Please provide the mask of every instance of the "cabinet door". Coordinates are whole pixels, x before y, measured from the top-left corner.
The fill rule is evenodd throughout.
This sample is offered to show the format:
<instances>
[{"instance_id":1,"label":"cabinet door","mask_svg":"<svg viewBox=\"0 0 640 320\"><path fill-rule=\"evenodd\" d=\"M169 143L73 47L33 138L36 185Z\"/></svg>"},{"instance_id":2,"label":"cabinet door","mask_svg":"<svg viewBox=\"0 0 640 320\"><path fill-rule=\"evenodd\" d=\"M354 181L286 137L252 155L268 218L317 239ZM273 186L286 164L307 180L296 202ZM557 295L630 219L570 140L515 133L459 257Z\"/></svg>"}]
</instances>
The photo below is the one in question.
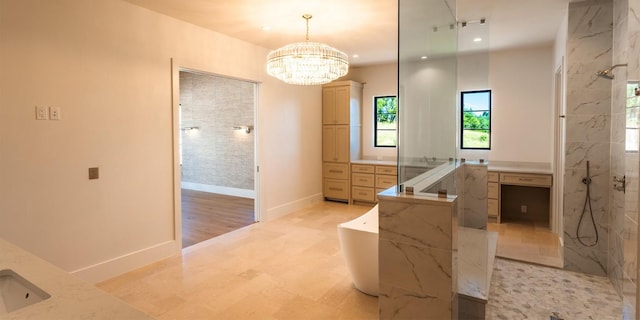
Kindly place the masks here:
<instances>
[{"instance_id":1,"label":"cabinet door","mask_svg":"<svg viewBox=\"0 0 640 320\"><path fill-rule=\"evenodd\" d=\"M332 88L323 88L322 104L323 116L323 124L336 124L336 93L335 88L331 87Z\"/></svg>"},{"instance_id":2,"label":"cabinet door","mask_svg":"<svg viewBox=\"0 0 640 320\"><path fill-rule=\"evenodd\" d=\"M334 105L335 109L334 114L335 124L350 124L350 91L348 85L344 87L335 87L335 101Z\"/></svg>"},{"instance_id":3,"label":"cabinet door","mask_svg":"<svg viewBox=\"0 0 640 320\"><path fill-rule=\"evenodd\" d=\"M323 126L323 161L336 162L349 162L350 142L349 144L350 136L350 129L348 125L330 125L326 126Z\"/></svg>"},{"instance_id":4,"label":"cabinet door","mask_svg":"<svg viewBox=\"0 0 640 320\"><path fill-rule=\"evenodd\" d=\"M342 87L335 87L323 88L322 108L323 112L323 124L350 124L350 86L344 86Z\"/></svg>"},{"instance_id":5,"label":"cabinet door","mask_svg":"<svg viewBox=\"0 0 640 320\"><path fill-rule=\"evenodd\" d=\"M335 162L338 161L336 150L336 126L323 126L323 161Z\"/></svg>"},{"instance_id":6,"label":"cabinet door","mask_svg":"<svg viewBox=\"0 0 640 320\"><path fill-rule=\"evenodd\" d=\"M335 154L337 160L333 161L342 162L349 162L350 160L349 151L350 153L350 127L347 125L337 125L335 130L335 143L336 149Z\"/></svg>"}]
</instances>

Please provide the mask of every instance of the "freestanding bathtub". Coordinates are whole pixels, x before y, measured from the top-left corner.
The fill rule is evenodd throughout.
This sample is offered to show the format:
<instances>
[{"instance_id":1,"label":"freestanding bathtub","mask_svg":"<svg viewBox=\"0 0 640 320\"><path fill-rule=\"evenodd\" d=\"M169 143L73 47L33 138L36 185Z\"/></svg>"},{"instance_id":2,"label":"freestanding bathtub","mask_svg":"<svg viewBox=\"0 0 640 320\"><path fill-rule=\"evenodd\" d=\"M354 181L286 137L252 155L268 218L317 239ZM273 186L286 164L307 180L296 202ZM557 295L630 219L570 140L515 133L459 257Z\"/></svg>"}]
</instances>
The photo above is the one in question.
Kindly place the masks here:
<instances>
[{"instance_id":1,"label":"freestanding bathtub","mask_svg":"<svg viewBox=\"0 0 640 320\"><path fill-rule=\"evenodd\" d=\"M346 261L347 267L357 289L369 295L378 296L379 291L378 268L378 205L377 205L364 214L350 221L338 225L338 234L341 248Z\"/></svg>"}]
</instances>

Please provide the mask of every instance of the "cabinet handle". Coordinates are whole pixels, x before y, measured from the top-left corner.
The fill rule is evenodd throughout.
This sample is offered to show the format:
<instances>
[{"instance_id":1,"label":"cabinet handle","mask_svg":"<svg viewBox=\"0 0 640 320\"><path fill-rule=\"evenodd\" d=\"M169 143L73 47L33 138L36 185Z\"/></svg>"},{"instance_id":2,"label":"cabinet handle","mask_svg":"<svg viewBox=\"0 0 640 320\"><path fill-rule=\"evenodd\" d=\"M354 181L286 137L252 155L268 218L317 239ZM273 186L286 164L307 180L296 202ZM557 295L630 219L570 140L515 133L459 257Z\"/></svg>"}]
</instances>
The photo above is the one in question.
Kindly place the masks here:
<instances>
[{"instance_id":1,"label":"cabinet handle","mask_svg":"<svg viewBox=\"0 0 640 320\"><path fill-rule=\"evenodd\" d=\"M340 188L330 187L329 190L336 191L341 191L344 189Z\"/></svg>"},{"instance_id":2,"label":"cabinet handle","mask_svg":"<svg viewBox=\"0 0 640 320\"><path fill-rule=\"evenodd\" d=\"M330 173L341 173L344 171L340 170L329 170Z\"/></svg>"},{"instance_id":3,"label":"cabinet handle","mask_svg":"<svg viewBox=\"0 0 640 320\"><path fill-rule=\"evenodd\" d=\"M525 181L530 182L534 180L531 178L519 178L519 181Z\"/></svg>"},{"instance_id":4,"label":"cabinet handle","mask_svg":"<svg viewBox=\"0 0 640 320\"><path fill-rule=\"evenodd\" d=\"M368 195L366 194L368 193L359 192L359 195L364 196Z\"/></svg>"}]
</instances>

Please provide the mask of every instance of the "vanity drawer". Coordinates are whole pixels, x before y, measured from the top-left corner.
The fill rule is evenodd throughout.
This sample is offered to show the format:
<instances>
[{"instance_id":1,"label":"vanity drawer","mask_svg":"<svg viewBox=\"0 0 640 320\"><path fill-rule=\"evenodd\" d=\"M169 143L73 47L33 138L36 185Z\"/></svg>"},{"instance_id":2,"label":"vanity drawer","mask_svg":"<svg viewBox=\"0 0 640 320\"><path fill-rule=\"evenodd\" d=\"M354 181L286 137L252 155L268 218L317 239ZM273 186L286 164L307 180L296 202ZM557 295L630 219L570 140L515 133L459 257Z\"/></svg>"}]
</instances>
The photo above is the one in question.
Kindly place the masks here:
<instances>
[{"instance_id":1,"label":"vanity drawer","mask_svg":"<svg viewBox=\"0 0 640 320\"><path fill-rule=\"evenodd\" d=\"M497 217L499 213L499 201L496 199L488 199L487 206L487 210L488 216L495 217Z\"/></svg>"},{"instance_id":2,"label":"vanity drawer","mask_svg":"<svg viewBox=\"0 0 640 320\"><path fill-rule=\"evenodd\" d=\"M489 182L487 186L487 190L488 198L491 199L498 199L499 191L499 184L496 182Z\"/></svg>"},{"instance_id":3,"label":"vanity drawer","mask_svg":"<svg viewBox=\"0 0 640 320\"><path fill-rule=\"evenodd\" d=\"M377 188L381 188L385 189L395 185L397 184L397 178L396 176L384 175L376 175L375 180L375 187Z\"/></svg>"},{"instance_id":4,"label":"vanity drawer","mask_svg":"<svg viewBox=\"0 0 640 320\"><path fill-rule=\"evenodd\" d=\"M397 176L397 167L393 166L376 166L376 174L392 175Z\"/></svg>"},{"instance_id":5,"label":"vanity drawer","mask_svg":"<svg viewBox=\"0 0 640 320\"><path fill-rule=\"evenodd\" d=\"M324 179L324 183L323 188L324 197L328 198L341 199L347 199L348 201L349 195L349 191L348 180Z\"/></svg>"},{"instance_id":6,"label":"vanity drawer","mask_svg":"<svg viewBox=\"0 0 640 320\"><path fill-rule=\"evenodd\" d=\"M517 185L536 186L550 187L552 184L552 179L551 175L533 174L504 173L500 173L500 182L503 184Z\"/></svg>"},{"instance_id":7,"label":"vanity drawer","mask_svg":"<svg viewBox=\"0 0 640 320\"><path fill-rule=\"evenodd\" d=\"M499 182L499 172L490 172L492 171L488 172L488 181L491 182Z\"/></svg>"},{"instance_id":8,"label":"vanity drawer","mask_svg":"<svg viewBox=\"0 0 640 320\"><path fill-rule=\"evenodd\" d=\"M332 163L324 163L323 168L323 174L325 178L336 179L348 179L349 175L349 168L348 164Z\"/></svg>"},{"instance_id":9,"label":"vanity drawer","mask_svg":"<svg viewBox=\"0 0 640 320\"><path fill-rule=\"evenodd\" d=\"M373 174L353 173L352 174L352 185L357 186L370 187L374 187L374 176Z\"/></svg>"},{"instance_id":10,"label":"vanity drawer","mask_svg":"<svg viewBox=\"0 0 640 320\"><path fill-rule=\"evenodd\" d=\"M375 172L374 167L373 165L372 165L352 164L352 172L363 173L369 173L373 174Z\"/></svg>"},{"instance_id":11,"label":"vanity drawer","mask_svg":"<svg viewBox=\"0 0 640 320\"><path fill-rule=\"evenodd\" d=\"M365 187L353 186L352 189L352 200L357 201L361 201L374 202L376 199L376 195L374 189Z\"/></svg>"}]
</instances>

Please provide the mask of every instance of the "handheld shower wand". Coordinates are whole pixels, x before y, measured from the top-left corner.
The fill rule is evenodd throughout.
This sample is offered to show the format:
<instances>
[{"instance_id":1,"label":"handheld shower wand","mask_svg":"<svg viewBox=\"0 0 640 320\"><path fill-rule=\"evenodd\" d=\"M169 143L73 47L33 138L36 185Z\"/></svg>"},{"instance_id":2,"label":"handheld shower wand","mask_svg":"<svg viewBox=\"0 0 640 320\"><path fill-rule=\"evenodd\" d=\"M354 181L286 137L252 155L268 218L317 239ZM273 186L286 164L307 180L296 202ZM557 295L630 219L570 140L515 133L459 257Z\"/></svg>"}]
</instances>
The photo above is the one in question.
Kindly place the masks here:
<instances>
[{"instance_id":1,"label":"handheld shower wand","mask_svg":"<svg viewBox=\"0 0 640 320\"><path fill-rule=\"evenodd\" d=\"M599 242L599 237L596 223L594 218L591 204L590 193L590 185L592 181L590 174L589 161L586 161L586 177L582 179L582 183L586 185L586 191L585 202L583 208L576 230L576 237L580 244L584 246L591 247L595 246ZM595 241L592 243L585 243L582 238L583 238L580 234L580 228L588 205L591 220L592 224L595 234Z\"/></svg>"}]
</instances>

